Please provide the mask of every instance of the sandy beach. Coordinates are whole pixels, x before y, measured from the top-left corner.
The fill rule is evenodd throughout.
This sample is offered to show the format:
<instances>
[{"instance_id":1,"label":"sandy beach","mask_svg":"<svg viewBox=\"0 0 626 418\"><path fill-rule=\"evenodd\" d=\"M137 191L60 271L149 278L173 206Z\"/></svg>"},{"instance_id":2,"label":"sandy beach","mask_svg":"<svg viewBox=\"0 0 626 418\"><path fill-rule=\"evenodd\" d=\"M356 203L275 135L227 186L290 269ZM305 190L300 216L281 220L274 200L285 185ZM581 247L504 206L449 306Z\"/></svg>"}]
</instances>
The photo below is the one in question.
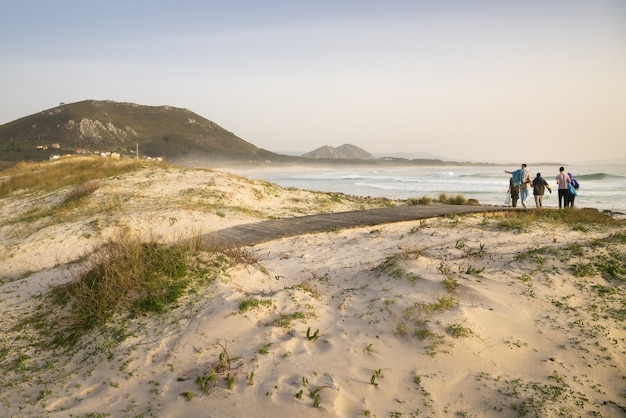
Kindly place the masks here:
<instances>
[{"instance_id":1,"label":"sandy beach","mask_svg":"<svg viewBox=\"0 0 626 418\"><path fill-rule=\"evenodd\" d=\"M309 234L276 240L241 249L254 262L233 264L213 274L215 279L188 292L162 312L138 315L118 314L103 328L94 328L71 347L43 346L32 315L43 311L50 289L75 280L107 241L131 237L167 243L236 225L270 219L398 205L404 202L289 189L219 171L186 169L162 165L148 165L145 169L102 179L80 206L44 216L45 208L55 207L71 189L15 192L0 198L0 303L3 321L0 326L0 409L6 417L322 417L411 417L626 416L626 229L624 223L590 224L555 222L539 217L519 217L516 212L458 215Z\"/></svg>"}]
</instances>

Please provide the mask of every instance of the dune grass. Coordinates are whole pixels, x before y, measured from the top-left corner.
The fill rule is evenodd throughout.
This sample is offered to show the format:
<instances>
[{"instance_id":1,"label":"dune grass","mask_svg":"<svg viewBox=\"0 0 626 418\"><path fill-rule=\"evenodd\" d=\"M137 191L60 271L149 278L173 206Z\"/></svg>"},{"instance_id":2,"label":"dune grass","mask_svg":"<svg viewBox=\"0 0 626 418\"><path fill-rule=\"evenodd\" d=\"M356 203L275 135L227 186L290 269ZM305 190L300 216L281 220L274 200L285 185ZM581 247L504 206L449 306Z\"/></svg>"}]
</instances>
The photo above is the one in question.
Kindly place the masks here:
<instances>
[{"instance_id":1,"label":"dune grass","mask_svg":"<svg viewBox=\"0 0 626 418\"><path fill-rule=\"evenodd\" d=\"M37 317L52 338L54 344L60 346L73 345L87 332L94 328L106 326L115 316L134 316L145 313L166 311L188 292L193 292L194 286L208 286L227 269L235 264L256 263L257 259L243 249L203 245L199 237L178 240L172 244L163 244L155 240L143 241L135 237L123 237L109 241L88 260L83 270L74 273L74 281L54 288Z\"/></svg>"},{"instance_id":2,"label":"dune grass","mask_svg":"<svg viewBox=\"0 0 626 418\"><path fill-rule=\"evenodd\" d=\"M162 164L164 163L130 159L115 159L96 157L84 157L68 157L58 160L40 163L22 162L0 172L0 198L20 190L34 191L47 190L56 190L64 187L84 184L90 181L103 179L109 177L123 174L144 168L148 164Z\"/></svg>"},{"instance_id":3,"label":"dune grass","mask_svg":"<svg viewBox=\"0 0 626 418\"><path fill-rule=\"evenodd\" d=\"M576 230L587 233L590 227L613 227L626 226L626 221L618 219L596 209L588 208L567 208L565 209L543 209L539 210L535 209L527 210L510 211L492 216L496 221L495 228L507 231L511 231L521 233L530 231L538 222L542 221L551 224L565 224Z\"/></svg>"}]
</instances>

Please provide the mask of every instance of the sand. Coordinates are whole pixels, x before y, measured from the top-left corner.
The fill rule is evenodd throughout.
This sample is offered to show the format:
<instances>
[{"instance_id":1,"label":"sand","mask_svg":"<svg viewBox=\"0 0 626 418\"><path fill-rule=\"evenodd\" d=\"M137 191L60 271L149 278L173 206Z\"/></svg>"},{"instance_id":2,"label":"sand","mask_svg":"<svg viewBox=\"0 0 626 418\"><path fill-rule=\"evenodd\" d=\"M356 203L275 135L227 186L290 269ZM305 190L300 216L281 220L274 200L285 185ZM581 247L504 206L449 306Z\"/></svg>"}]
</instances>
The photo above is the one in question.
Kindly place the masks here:
<instances>
[{"instance_id":1,"label":"sand","mask_svg":"<svg viewBox=\"0 0 626 418\"><path fill-rule=\"evenodd\" d=\"M155 168L102 181L84 210L33 222L12 222L37 207L55 204L62 192L18 193L1 199L0 250L1 364L0 408L2 416L229 417L357 417L464 416L468 417L561 416L626 417L626 344L624 275L610 280L598 267L610 251L625 253L625 244L589 245L615 233L619 228L593 226L577 228L538 221L522 232L498 227L508 214L471 214L289 237L247 248L259 263L235 266L198 292L187 296L164 313L139 316L125 321L125 338L116 339L111 329L96 329L68 351L36 346L36 331L18 324L36 310L51 287L73 280L80 268L107 240L127 233L165 242L261 219L373 207L388 203L283 188L221 172L172 168ZM241 308L242 301L258 301L257 307ZM584 276L579 267L596 265ZM217 370L215 381L206 377Z\"/></svg>"}]
</instances>

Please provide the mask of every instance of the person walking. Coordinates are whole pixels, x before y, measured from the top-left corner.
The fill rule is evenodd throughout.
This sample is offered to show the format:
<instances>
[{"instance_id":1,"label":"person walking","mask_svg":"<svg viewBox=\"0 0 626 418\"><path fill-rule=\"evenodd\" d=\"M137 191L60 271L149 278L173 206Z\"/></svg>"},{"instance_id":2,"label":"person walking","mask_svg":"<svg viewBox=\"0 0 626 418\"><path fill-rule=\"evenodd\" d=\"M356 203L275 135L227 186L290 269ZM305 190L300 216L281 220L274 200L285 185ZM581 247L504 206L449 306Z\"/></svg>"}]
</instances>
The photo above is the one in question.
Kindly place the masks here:
<instances>
[{"instance_id":1,"label":"person walking","mask_svg":"<svg viewBox=\"0 0 626 418\"><path fill-rule=\"evenodd\" d=\"M556 181L558 185L558 193L559 209L564 208L562 207L567 207L568 203L569 188L568 187L571 181L568 175L564 172L564 167L559 167L559 173L556 177Z\"/></svg>"},{"instance_id":2,"label":"person walking","mask_svg":"<svg viewBox=\"0 0 626 418\"><path fill-rule=\"evenodd\" d=\"M541 173L537 173L536 177L532 183L533 189L533 193L535 201L536 207L539 208L543 207L542 202L546 187L551 195L552 191L549 185L544 178L541 177Z\"/></svg>"},{"instance_id":3,"label":"person walking","mask_svg":"<svg viewBox=\"0 0 626 418\"><path fill-rule=\"evenodd\" d=\"M574 207L574 202L575 198L578 194L579 183L578 182L572 175L572 174L568 172L567 174L569 178L570 181L568 185L568 189L567 202L566 206L573 207Z\"/></svg>"},{"instance_id":4,"label":"person walking","mask_svg":"<svg viewBox=\"0 0 626 418\"><path fill-rule=\"evenodd\" d=\"M514 185L519 186L520 190L520 199L523 207L526 208L527 207L526 202L529 196L529 188L532 182L531 174L530 169L527 168L527 164L522 164L520 169L513 171L503 170L507 173L512 175L514 183Z\"/></svg>"},{"instance_id":5,"label":"person walking","mask_svg":"<svg viewBox=\"0 0 626 418\"><path fill-rule=\"evenodd\" d=\"M508 192L509 193L511 198L512 207L515 208L519 199L519 193L520 187L519 185L515 186L514 182L513 177L510 177Z\"/></svg>"}]
</instances>

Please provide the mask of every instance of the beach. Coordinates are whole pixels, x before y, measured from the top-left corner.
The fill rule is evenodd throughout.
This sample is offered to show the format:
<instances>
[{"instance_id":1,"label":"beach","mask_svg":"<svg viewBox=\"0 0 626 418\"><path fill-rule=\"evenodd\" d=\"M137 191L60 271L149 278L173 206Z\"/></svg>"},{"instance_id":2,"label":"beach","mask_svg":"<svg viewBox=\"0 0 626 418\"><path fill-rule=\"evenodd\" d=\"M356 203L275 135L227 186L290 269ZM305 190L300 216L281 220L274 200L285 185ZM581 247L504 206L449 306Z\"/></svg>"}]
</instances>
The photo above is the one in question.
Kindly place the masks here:
<instances>
[{"instance_id":1,"label":"beach","mask_svg":"<svg viewBox=\"0 0 626 418\"><path fill-rule=\"evenodd\" d=\"M297 189L216 170L149 165L139 170L104 178L78 206L52 211L72 188L36 191L20 190L0 198L0 297L2 312L0 363L3 375L0 404L4 416L235 417L321 416L344 417L409 417L626 416L626 331L623 312L626 300L625 229L623 221L602 223L562 222L518 211L456 215L299 235L237 249L246 261L201 273L214 279L187 292L161 312L132 315L118 312L105 326L93 328L71 347L42 346L33 315L41 311L51 289L76 280L106 242L134 237L166 244L233 226L266 220L407 204L403 201Z\"/></svg>"},{"instance_id":2,"label":"beach","mask_svg":"<svg viewBox=\"0 0 626 418\"><path fill-rule=\"evenodd\" d=\"M519 165L504 166L500 164L414 165L406 164L397 166L377 164L367 165L361 165L289 166L272 165L250 168L242 168L224 167L223 170L251 178L265 180L286 187L293 187L310 190L342 192L352 194L400 199L418 198L424 196L436 198L442 193L452 196L459 195L478 200L481 204L492 205L503 205L509 182L509 176L503 171L519 169ZM581 185L576 201L578 206L626 213L626 163L598 163L565 164L566 172L571 172ZM555 180L560 165L529 164L533 179L539 172L553 189L552 195L547 189L544 198L544 206L549 207L558 207L557 186ZM531 190L530 207L535 206Z\"/></svg>"}]
</instances>

